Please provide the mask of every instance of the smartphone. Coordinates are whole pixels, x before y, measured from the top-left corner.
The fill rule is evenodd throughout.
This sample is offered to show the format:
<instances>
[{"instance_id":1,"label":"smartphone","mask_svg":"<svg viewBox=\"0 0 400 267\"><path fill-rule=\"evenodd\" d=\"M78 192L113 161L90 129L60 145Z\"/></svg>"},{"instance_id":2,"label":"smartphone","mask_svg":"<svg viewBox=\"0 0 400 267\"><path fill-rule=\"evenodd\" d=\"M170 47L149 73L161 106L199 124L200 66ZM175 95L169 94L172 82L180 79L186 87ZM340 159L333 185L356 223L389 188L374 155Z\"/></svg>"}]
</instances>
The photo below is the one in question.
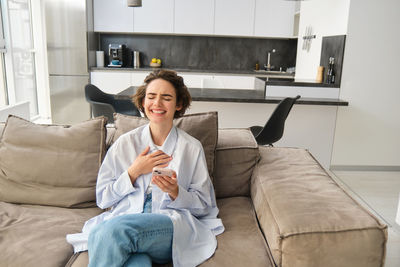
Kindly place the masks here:
<instances>
[{"instance_id":1,"label":"smartphone","mask_svg":"<svg viewBox=\"0 0 400 267\"><path fill-rule=\"evenodd\" d=\"M167 176L172 177L172 176L174 172L172 169L156 167L154 167L152 172L152 176Z\"/></svg>"}]
</instances>

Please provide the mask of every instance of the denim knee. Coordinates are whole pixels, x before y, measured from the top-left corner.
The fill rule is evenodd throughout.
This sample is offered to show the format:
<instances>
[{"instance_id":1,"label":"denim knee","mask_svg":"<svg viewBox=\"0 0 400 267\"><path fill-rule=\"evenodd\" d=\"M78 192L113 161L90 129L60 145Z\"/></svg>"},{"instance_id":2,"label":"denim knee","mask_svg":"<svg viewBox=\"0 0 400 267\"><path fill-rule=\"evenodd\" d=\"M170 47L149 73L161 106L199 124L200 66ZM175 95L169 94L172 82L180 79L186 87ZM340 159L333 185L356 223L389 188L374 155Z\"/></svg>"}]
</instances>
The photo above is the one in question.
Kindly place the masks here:
<instances>
[{"instance_id":1,"label":"denim knee","mask_svg":"<svg viewBox=\"0 0 400 267\"><path fill-rule=\"evenodd\" d=\"M107 221L105 221L94 227L91 231L89 235L88 244L89 247L98 245L107 246L114 246L117 244L120 246L130 246L130 240L124 232L128 229L121 227L121 226L117 217ZM130 236L135 235L135 229L129 229L131 231Z\"/></svg>"}]
</instances>

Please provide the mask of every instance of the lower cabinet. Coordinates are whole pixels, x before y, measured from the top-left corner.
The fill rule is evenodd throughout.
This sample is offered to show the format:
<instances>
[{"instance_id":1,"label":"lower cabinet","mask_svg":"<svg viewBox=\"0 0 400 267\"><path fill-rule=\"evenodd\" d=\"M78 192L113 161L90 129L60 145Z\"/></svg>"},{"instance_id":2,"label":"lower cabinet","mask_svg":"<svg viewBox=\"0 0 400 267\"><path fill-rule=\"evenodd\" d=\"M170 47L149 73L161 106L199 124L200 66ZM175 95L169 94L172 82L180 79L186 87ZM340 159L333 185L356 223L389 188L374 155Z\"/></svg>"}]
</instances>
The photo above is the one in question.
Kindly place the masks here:
<instances>
[{"instance_id":1,"label":"lower cabinet","mask_svg":"<svg viewBox=\"0 0 400 267\"><path fill-rule=\"evenodd\" d=\"M261 84L257 83L257 79L253 76L237 75L224 75L206 74L180 73L178 74L184 78L185 85L190 88L202 88L225 89L263 89L264 83Z\"/></svg>"},{"instance_id":2,"label":"lower cabinet","mask_svg":"<svg viewBox=\"0 0 400 267\"><path fill-rule=\"evenodd\" d=\"M90 82L104 92L111 94L116 94L122 91L131 86L131 72L103 71L92 71L90 78Z\"/></svg>"},{"instance_id":3,"label":"lower cabinet","mask_svg":"<svg viewBox=\"0 0 400 267\"><path fill-rule=\"evenodd\" d=\"M105 92L111 94L116 94L126 89L131 86L138 86L142 85L145 78L151 71L134 71L136 72L129 71L117 70L113 71L112 69L108 71L92 71L91 73L90 82L95 85L100 89Z\"/></svg>"},{"instance_id":4,"label":"lower cabinet","mask_svg":"<svg viewBox=\"0 0 400 267\"><path fill-rule=\"evenodd\" d=\"M189 88L201 88L224 89L263 89L264 83L257 83L258 79L253 76L239 75L217 75L210 73L206 73L180 72L177 74L183 77L185 85ZM91 71L91 83L95 85L104 92L112 94L116 94L131 86L139 86L143 84L144 80L151 71L129 71L117 70L97 71Z\"/></svg>"}]
</instances>

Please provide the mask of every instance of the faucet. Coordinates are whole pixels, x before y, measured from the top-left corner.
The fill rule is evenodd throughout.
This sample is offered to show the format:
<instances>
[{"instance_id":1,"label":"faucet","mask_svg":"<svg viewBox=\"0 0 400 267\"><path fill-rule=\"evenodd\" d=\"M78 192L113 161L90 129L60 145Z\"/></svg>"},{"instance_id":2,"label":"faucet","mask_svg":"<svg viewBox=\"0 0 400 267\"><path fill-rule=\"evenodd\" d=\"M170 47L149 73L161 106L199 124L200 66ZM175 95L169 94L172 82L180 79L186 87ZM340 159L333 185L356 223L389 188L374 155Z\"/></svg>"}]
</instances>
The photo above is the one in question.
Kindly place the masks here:
<instances>
[{"instance_id":1,"label":"faucet","mask_svg":"<svg viewBox=\"0 0 400 267\"><path fill-rule=\"evenodd\" d=\"M267 62L266 66L264 63L264 68L268 71L269 71L275 67L273 66L271 66L270 62L271 52L274 53L276 52L276 49L272 49L272 50L267 52Z\"/></svg>"}]
</instances>

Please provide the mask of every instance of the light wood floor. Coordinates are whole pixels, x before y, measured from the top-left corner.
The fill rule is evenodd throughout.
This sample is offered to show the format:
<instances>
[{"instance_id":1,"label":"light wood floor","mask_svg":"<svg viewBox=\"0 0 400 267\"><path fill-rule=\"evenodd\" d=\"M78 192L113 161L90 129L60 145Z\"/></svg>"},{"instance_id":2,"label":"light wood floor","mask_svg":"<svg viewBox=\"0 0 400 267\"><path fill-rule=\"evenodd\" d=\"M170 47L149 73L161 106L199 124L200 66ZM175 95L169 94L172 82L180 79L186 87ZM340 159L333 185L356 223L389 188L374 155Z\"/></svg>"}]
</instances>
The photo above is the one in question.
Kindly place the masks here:
<instances>
[{"instance_id":1,"label":"light wood floor","mask_svg":"<svg viewBox=\"0 0 400 267\"><path fill-rule=\"evenodd\" d=\"M400 172L379 172L341 171L334 171L333 173L336 181L346 189L350 194L379 218L388 225L388 236L386 262L385 267L400 267L400 226L395 221L397 209L399 203L400 185Z\"/></svg>"}]
</instances>

